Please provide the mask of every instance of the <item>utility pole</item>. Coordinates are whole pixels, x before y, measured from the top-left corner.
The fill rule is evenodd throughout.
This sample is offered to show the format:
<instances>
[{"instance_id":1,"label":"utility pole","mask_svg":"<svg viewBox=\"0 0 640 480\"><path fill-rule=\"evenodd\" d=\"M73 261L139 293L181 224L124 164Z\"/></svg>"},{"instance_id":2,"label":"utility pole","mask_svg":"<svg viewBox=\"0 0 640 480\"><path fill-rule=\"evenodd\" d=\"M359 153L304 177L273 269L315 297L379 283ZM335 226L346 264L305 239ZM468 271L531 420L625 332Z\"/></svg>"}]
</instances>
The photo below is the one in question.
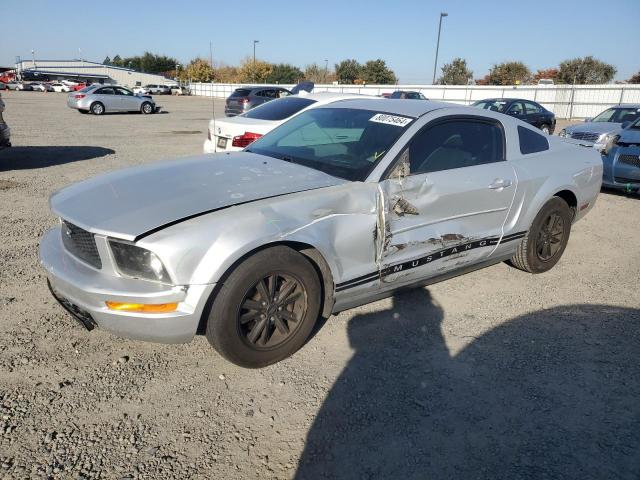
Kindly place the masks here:
<instances>
[{"instance_id":1,"label":"utility pole","mask_svg":"<svg viewBox=\"0 0 640 480\"><path fill-rule=\"evenodd\" d=\"M256 44L259 43L259 40L253 40L253 79L255 83L257 81L256 76Z\"/></svg>"},{"instance_id":2,"label":"utility pole","mask_svg":"<svg viewBox=\"0 0 640 480\"><path fill-rule=\"evenodd\" d=\"M438 60L439 47L441 31L442 21L443 17L449 16L448 15L448 13L444 12L440 12L439 24L437 42L435 59L433 75L432 84L435 85L436 75Z\"/></svg>"},{"instance_id":3,"label":"utility pole","mask_svg":"<svg viewBox=\"0 0 640 480\"><path fill-rule=\"evenodd\" d=\"M328 59L325 59L325 68L324 77L324 81L325 85L327 83L328 67Z\"/></svg>"}]
</instances>

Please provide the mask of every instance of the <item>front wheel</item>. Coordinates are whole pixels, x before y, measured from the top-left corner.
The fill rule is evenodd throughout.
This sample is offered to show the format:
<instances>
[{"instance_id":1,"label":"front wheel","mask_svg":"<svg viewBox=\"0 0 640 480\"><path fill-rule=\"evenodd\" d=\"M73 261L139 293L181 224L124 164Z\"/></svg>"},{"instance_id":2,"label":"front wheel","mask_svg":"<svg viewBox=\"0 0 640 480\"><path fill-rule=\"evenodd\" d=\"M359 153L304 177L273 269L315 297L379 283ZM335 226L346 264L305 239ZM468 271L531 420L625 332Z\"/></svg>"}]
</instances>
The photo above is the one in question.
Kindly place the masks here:
<instances>
[{"instance_id":1,"label":"front wheel","mask_svg":"<svg viewBox=\"0 0 640 480\"><path fill-rule=\"evenodd\" d=\"M519 245L515 254L511 259L511 264L515 267L530 273L542 273L551 269L560 259L566 247L570 233L572 217L572 210L564 200L558 197L554 197L544 205L535 218L531 227Z\"/></svg>"},{"instance_id":2,"label":"front wheel","mask_svg":"<svg viewBox=\"0 0 640 480\"><path fill-rule=\"evenodd\" d=\"M321 284L315 269L303 255L285 246L276 246L258 252L237 266L225 281L217 293L208 318L206 336L212 346L224 357L235 364L249 368L259 368L272 364L290 356L302 346L310 334L319 315L321 299Z\"/></svg>"},{"instance_id":3,"label":"front wheel","mask_svg":"<svg viewBox=\"0 0 640 480\"><path fill-rule=\"evenodd\" d=\"M153 108L152 104L148 102L144 102L141 107L141 112L144 114L149 114L153 113L154 108Z\"/></svg>"}]
</instances>

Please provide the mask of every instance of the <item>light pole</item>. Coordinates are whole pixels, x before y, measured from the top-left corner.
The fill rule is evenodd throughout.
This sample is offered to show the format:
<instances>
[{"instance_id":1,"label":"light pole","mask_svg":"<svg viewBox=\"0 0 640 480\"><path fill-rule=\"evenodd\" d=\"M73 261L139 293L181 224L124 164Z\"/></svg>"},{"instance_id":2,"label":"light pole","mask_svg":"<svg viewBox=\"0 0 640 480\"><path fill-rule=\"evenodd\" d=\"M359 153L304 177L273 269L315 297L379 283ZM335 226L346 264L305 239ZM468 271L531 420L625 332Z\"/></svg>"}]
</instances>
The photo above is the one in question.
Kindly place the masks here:
<instances>
[{"instance_id":1,"label":"light pole","mask_svg":"<svg viewBox=\"0 0 640 480\"><path fill-rule=\"evenodd\" d=\"M442 22L443 17L449 16L448 15L448 13L444 12L440 12L439 25L437 43L434 67L432 84L435 84L436 76L436 72L438 60L438 57L440 38Z\"/></svg>"},{"instance_id":2,"label":"light pole","mask_svg":"<svg viewBox=\"0 0 640 480\"><path fill-rule=\"evenodd\" d=\"M328 65L328 59L325 59L325 68L324 77L324 81L325 85L327 83Z\"/></svg>"},{"instance_id":3,"label":"light pole","mask_svg":"<svg viewBox=\"0 0 640 480\"><path fill-rule=\"evenodd\" d=\"M33 48L31 52L32 53L32 57L33 69L34 69L38 68L36 66L35 55L35 51Z\"/></svg>"},{"instance_id":4,"label":"light pole","mask_svg":"<svg viewBox=\"0 0 640 480\"><path fill-rule=\"evenodd\" d=\"M253 40L253 71L254 83L256 80L256 44L259 43L259 40Z\"/></svg>"}]
</instances>

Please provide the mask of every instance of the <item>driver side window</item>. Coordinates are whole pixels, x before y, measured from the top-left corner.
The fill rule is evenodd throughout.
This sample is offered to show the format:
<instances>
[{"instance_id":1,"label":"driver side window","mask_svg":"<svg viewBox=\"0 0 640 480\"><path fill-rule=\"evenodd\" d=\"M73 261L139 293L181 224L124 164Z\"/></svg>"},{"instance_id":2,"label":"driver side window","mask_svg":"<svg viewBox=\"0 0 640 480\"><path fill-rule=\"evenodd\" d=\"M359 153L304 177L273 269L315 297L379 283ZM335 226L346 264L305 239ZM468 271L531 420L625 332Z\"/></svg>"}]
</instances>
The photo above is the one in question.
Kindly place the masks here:
<instances>
[{"instance_id":1,"label":"driver side window","mask_svg":"<svg viewBox=\"0 0 640 480\"><path fill-rule=\"evenodd\" d=\"M412 140L409 147L410 163L410 171L412 175L473 166L496 162L504 160L504 133L498 123L469 119L443 121L420 131Z\"/></svg>"}]
</instances>

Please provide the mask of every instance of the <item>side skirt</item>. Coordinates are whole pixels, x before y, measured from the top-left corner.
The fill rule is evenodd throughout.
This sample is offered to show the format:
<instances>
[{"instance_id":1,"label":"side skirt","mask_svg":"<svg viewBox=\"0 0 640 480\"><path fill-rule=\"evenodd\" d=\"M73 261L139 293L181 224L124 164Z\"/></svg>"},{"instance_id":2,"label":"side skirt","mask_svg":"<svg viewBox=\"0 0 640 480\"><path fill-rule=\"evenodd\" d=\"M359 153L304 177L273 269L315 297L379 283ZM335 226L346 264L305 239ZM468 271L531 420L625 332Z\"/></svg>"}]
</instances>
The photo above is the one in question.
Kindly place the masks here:
<instances>
[{"instance_id":1,"label":"side skirt","mask_svg":"<svg viewBox=\"0 0 640 480\"><path fill-rule=\"evenodd\" d=\"M356 299L347 298L342 301L337 301L331 314L337 314L342 311L346 310L370 303L375 301L393 296L396 292L426 286L437 283L500 263L509 259L513 256L513 252L511 252L473 265L467 266L439 275L415 282L411 284L399 286L398 288L383 291L375 293L365 298L361 297Z\"/></svg>"}]
</instances>

